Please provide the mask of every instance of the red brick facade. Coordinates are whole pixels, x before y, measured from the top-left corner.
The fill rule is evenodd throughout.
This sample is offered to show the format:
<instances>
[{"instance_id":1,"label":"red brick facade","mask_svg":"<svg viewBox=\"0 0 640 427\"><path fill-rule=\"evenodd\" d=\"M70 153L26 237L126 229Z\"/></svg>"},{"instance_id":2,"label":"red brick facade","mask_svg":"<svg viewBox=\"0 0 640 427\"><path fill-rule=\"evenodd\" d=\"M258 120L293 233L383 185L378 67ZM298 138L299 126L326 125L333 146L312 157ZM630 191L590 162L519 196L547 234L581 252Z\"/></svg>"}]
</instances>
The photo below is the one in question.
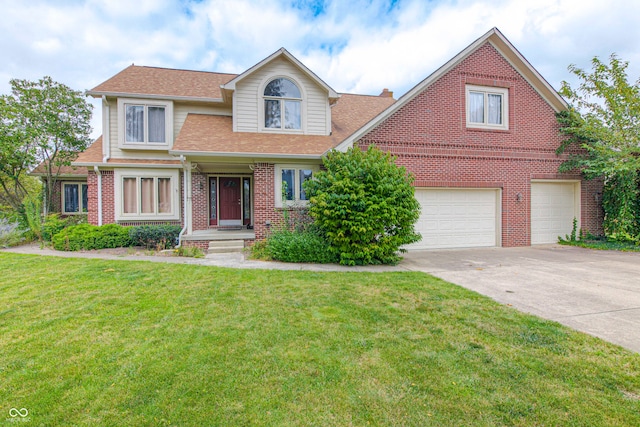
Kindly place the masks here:
<instances>
[{"instance_id":1,"label":"red brick facade","mask_svg":"<svg viewBox=\"0 0 640 427\"><path fill-rule=\"evenodd\" d=\"M260 239L265 238L270 227L268 224L272 226L278 223L282 218L282 214L275 209L275 192L274 188L275 182L275 169L274 164L264 163L256 163L254 167L254 227L256 239Z\"/></svg>"},{"instance_id":2,"label":"red brick facade","mask_svg":"<svg viewBox=\"0 0 640 427\"><path fill-rule=\"evenodd\" d=\"M554 153L561 141L554 110L529 84L488 42L458 64L361 139L360 145L363 149L372 144L397 156L397 162L414 174L417 187L502 188L502 246L526 246L531 244L530 188L532 179L581 179L577 174L558 174L558 167L566 157L559 157ZM469 85L494 86L508 89L509 130L467 129L466 121L465 86ZM601 233L602 213L594 195L601 191L601 182L581 182L581 226L595 234Z\"/></svg>"},{"instance_id":3,"label":"red brick facade","mask_svg":"<svg viewBox=\"0 0 640 427\"><path fill-rule=\"evenodd\" d=\"M100 171L102 182L102 224L115 223L115 206L114 183L114 175L113 171ZM88 222L91 224L98 224L98 176L93 170L89 170L87 179L88 189Z\"/></svg>"},{"instance_id":4,"label":"red brick facade","mask_svg":"<svg viewBox=\"0 0 640 427\"><path fill-rule=\"evenodd\" d=\"M207 174L192 172L191 187L192 185L192 226L194 231L203 230L208 230L209 225L208 188L209 190Z\"/></svg>"}]
</instances>

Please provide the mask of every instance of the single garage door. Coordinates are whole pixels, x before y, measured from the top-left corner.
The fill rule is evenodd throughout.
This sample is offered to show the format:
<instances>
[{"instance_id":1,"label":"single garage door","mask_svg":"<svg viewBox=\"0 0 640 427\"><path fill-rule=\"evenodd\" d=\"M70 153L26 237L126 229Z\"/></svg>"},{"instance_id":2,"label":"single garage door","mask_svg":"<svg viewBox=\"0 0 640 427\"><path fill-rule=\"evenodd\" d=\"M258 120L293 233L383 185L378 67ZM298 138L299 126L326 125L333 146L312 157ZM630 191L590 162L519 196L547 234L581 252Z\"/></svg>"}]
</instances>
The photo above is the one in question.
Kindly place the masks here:
<instances>
[{"instance_id":1,"label":"single garage door","mask_svg":"<svg viewBox=\"0 0 640 427\"><path fill-rule=\"evenodd\" d=\"M468 247L490 247L499 245L499 227L498 223L500 208L500 190L496 189L416 189L415 195L421 206L421 214L415 229L422 234L422 240L405 248L410 249L461 248Z\"/></svg>"},{"instance_id":2,"label":"single garage door","mask_svg":"<svg viewBox=\"0 0 640 427\"><path fill-rule=\"evenodd\" d=\"M564 237L572 232L574 218L580 218L579 203L580 186L578 182L531 182L531 244L557 243L559 236Z\"/></svg>"}]
</instances>

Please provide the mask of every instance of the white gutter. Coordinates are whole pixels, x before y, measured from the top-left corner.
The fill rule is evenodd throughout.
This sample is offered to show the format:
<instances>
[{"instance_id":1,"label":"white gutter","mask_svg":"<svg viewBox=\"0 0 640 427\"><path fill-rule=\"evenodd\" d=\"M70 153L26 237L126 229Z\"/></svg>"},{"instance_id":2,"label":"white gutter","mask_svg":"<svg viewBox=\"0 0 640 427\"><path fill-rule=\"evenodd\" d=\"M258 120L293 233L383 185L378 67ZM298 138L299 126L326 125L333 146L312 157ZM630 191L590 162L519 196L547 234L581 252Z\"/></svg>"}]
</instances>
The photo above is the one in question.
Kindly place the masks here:
<instances>
[{"instance_id":1,"label":"white gutter","mask_svg":"<svg viewBox=\"0 0 640 427\"><path fill-rule=\"evenodd\" d=\"M175 248L180 248L182 243L182 238L183 234L187 231L188 227L187 205L187 172L190 168L185 161L185 157L181 154L180 159L183 166L183 227L180 232L178 238L177 244Z\"/></svg>"},{"instance_id":2,"label":"white gutter","mask_svg":"<svg viewBox=\"0 0 640 427\"><path fill-rule=\"evenodd\" d=\"M103 163L95 162L73 162L74 166L88 167L90 168L95 166L113 168L134 168L138 169L142 168L151 169L176 169L181 166L177 164L165 164L143 163L123 163L111 162L107 165Z\"/></svg>"},{"instance_id":3,"label":"white gutter","mask_svg":"<svg viewBox=\"0 0 640 427\"><path fill-rule=\"evenodd\" d=\"M94 165L94 172L96 173L98 181L97 180L98 186L98 191L97 198L98 208L97 206L98 212L98 226L101 226L103 221L102 202L102 176L100 171L98 167Z\"/></svg>"},{"instance_id":4,"label":"white gutter","mask_svg":"<svg viewBox=\"0 0 640 427\"><path fill-rule=\"evenodd\" d=\"M169 150L169 154L174 155L181 155L209 157L241 158L261 158L266 160L271 159L300 159L317 160L323 158L324 153L318 154L294 154L260 153L255 152L253 153L225 152L201 151L193 151Z\"/></svg>"},{"instance_id":5,"label":"white gutter","mask_svg":"<svg viewBox=\"0 0 640 427\"><path fill-rule=\"evenodd\" d=\"M107 162L110 157L110 108L107 100L105 95L102 96L103 114L103 133L102 137L103 143L103 163L107 163Z\"/></svg>"}]
</instances>

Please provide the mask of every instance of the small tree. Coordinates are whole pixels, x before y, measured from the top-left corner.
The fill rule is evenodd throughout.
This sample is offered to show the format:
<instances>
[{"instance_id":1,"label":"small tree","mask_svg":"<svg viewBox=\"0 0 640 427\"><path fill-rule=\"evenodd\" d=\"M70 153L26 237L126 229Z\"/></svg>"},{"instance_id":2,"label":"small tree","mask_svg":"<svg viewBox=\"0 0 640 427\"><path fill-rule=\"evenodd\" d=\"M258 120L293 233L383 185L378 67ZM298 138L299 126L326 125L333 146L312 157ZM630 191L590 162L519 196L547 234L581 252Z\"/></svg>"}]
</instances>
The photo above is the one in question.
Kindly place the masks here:
<instances>
[{"instance_id":1,"label":"small tree","mask_svg":"<svg viewBox=\"0 0 640 427\"><path fill-rule=\"evenodd\" d=\"M578 153L573 153L560 169L562 171L577 169L581 170L587 179L604 177L603 206L606 215L603 226L606 236L620 240L637 240L639 231L638 188L638 171L640 171L640 81L633 84L629 83L626 71L629 63L620 60L616 55L611 55L609 64L601 62L597 57L592 60L592 69L590 73L571 65L568 69L582 81L575 91L567 82L563 82L560 92L569 102L571 108L558 114L561 131L567 137L558 150L559 155L574 145L583 149Z\"/></svg>"},{"instance_id":2,"label":"small tree","mask_svg":"<svg viewBox=\"0 0 640 427\"><path fill-rule=\"evenodd\" d=\"M313 179L304 183L305 189L310 197L309 213L328 238L331 250L337 254L341 264L347 265L388 263L395 264L400 260L398 254L401 246L419 241L421 236L415 232L414 225L419 216L420 206L414 196L413 178L404 168L396 165L391 155L371 146L366 152L354 147L345 152L331 151L324 160L325 171L318 172Z\"/></svg>"},{"instance_id":3,"label":"small tree","mask_svg":"<svg viewBox=\"0 0 640 427\"><path fill-rule=\"evenodd\" d=\"M40 162L44 162L46 187L46 206L51 206L54 187L63 166L70 165L79 152L85 150L89 143L90 123L92 106L87 102L81 92L73 90L66 85L55 82L49 77L45 77L36 82L14 79L10 81L12 90L10 95L0 96L0 185L7 196L7 201L14 209L19 210L28 190L24 185L23 175Z\"/></svg>"}]
</instances>

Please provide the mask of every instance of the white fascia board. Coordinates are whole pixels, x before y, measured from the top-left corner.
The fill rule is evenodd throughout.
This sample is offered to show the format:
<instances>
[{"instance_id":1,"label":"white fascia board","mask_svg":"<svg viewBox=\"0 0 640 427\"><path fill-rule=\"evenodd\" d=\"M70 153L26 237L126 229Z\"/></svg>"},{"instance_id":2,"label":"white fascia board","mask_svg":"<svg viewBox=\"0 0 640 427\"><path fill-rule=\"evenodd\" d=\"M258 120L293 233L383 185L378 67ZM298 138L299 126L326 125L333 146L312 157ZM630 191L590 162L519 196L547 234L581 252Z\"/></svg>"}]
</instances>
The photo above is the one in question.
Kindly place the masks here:
<instances>
[{"instance_id":1,"label":"white fascia board","mask_svg":"<svg viewBox=\"0 0 640 427\"><path fill-rule=\"evenodd\" d=\"M185 96L176 96L156 94L131 93L123 92L102 92L86 91L84 95L96 97L108 96L106 97L129 98L157 99L168 100L196 102L219 103L224 103L224 99L220 98L193 97Z\"/></svg>"},{"instance_id":2,"label":"white fascia board","mask_svg":"<svg viewBox=\"0 0 640 427\"><path fill-rule=\"evenodd\" d=\"M222 152L196 151L191 151L169 150L169 154L174 155L179 155L195 157L214 157L237 158L272 159L304 159L315 160L322 159L323 155L286 154L268 153L244 153Z\"/></svg>"}]
</instances>

